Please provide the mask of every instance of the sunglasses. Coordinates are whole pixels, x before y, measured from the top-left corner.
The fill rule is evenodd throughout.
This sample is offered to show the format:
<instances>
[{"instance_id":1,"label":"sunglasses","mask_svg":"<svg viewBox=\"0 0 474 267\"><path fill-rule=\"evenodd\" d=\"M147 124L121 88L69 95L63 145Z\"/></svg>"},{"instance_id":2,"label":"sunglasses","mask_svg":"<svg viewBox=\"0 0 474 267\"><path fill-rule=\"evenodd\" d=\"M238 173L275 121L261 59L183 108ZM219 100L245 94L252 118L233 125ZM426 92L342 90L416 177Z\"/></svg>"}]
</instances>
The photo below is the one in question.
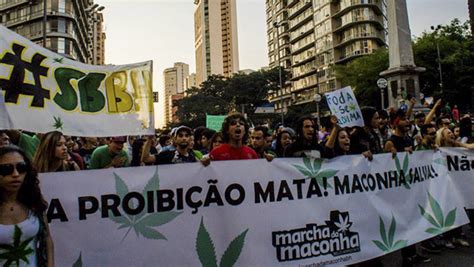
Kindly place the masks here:
<instances>
[{"instance_id":1,"label":"sunglasses","mask_svg":"<svg viewBox=\"0 0 474 267\"><path fill-rule=\"evenodd\" d=\"M0 164L0 176L5 176L13 174L14 170L16 169L19 174L23 174L27 172L28 170L28 165L24 162L20 162L15 165L11 164Z\"/></svg>"}]
</instances>

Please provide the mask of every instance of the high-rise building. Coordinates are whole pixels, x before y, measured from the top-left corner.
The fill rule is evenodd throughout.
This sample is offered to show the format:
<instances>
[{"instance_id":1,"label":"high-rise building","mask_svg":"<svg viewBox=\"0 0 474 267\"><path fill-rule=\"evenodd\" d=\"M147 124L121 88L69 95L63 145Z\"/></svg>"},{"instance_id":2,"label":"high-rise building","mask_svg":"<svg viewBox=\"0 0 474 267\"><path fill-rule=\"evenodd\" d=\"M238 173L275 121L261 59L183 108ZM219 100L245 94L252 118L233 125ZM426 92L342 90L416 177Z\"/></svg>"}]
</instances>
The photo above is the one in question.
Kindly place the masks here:
<instances>
[{"instance_id":1,"label":"high-rise building","mask_svg":"<svg viewBox=\"0 0 474 267\"><path fill-rule=\"evenodd\" d=\"M186 81L185 88L186 90L192 88L192 87L196 87L198 86L196 80L196 74L194 73L192 73L186 77Z\"/></svg>"},{"instance_id":2,"label":"high-rise building","mask_svg":"<svg viewBox=\"0 0 474 267\"><path fill-rule=\"evenodd\" d=\"M222 75L228 77L239 70L238 47L236 4L236 0L195 0L196 8L194 15L195 27L195 47L196 69L196 82L199 85L211 75L216 74Z\"/></svg>"},{"instance_id":3,"label":"high-rise building","mask_svg":"<svg viewBox=\"0 0 474 267\"><path fill-rule=\"evenodd\" d=\"M174 63L174 67L165 69L163 73L164 79L164 107L165 123L172 122L174 114L173 109L173 99L178 99L173 97L179 94L183 95L186 89L186 79L189 75L189 64L178 62Z\"/></svg>"},{"instance_id":4,"label":"high-rise building","mask_svg":"<svg viewBox=\"0 0 474 267\"><path fill-rule=\"evenodd\" d=\"M290 105L297 105L312 102L316 93L322 93L333 90L341 86L340 82L336 80L331 68L333 64L344 64L360 56L372 53L378 48L386 46L386 20L384 15L386 6L383 0L266 0L268 42L270 67L282 66L290 73L289 78L292 86L283 86L283 90L279 90L271 97L270 101L274 102L279 110Z\"/></svg>"},{"instance_id":5,"label":"high-rise building","mask_svg":"<svg viewBox=\"0 0 474 267\"><path fill-rule=\"evenodd\" d=\"M102 30L103 16L98 12L104 9L90 0L79 0L75 1L65 0L0 0L0 23L10 29L38 44L42 45L54 52L61 54L71 59L86 63L93 63L94 49L94 45L102 48L96 50L103 60L103 42L105 39L105 34ZM94 41L94 26L100 27L100 29L95 36L99 38ZM94 16L100 17L100 23L94 22Z\"/></svg>"}]
</instances>

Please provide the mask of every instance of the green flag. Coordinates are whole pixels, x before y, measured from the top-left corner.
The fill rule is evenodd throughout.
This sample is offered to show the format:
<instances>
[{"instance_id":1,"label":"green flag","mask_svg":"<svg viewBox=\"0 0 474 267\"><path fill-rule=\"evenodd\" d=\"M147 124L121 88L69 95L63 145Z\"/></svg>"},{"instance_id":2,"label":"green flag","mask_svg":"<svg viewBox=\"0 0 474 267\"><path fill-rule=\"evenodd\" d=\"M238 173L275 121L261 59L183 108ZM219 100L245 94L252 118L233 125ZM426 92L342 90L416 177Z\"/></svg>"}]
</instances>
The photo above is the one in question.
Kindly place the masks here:
<instances>
[{"instance_id":1,"label":"green flag","mask_svg":"<svg viewBox=\"0 0 474 267\"><path fill-rule=\"evenodd\" d=\"M220 131L224 120L227 117L224 115L210 115L206 114L206 127L210 129L212 129L216 131Z\"/></svg>"}]
</instances>

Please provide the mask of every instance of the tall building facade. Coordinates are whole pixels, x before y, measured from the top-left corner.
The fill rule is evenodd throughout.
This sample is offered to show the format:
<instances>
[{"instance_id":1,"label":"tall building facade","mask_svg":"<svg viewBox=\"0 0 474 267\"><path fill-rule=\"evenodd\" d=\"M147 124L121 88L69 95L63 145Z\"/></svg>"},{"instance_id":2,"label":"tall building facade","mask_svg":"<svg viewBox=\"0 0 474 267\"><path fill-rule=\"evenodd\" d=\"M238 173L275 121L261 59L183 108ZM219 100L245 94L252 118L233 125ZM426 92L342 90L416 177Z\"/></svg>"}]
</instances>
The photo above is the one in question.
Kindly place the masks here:
<instances>
[{"instance_id":1,"label":"tall building facade","mask_svg":"<svg viewBox=\"0 0 474 267\"><path fill-rule=\"evenodd\" d=\"M196 69L196 82L199 85L211 75L216 74L222 75L228 77L239 70L238 47L237 25L236 4L236 0L195 0L196 9L194 14L195 32L195 47Z\"/></svg>"},{"instance_id":2,"label":"tall building facade","mask_svg":"<svg viewBox=\"0 0 474 267\"><path fill-rule=\"evenodd\" d=\"M336 79L331 67L335 64L344 64L360 56L372 53L378 48L386 46L386 20L385 15L386 5L383 0L266 0L268 42L270 67L283 66L288 73L291 86L285 86L271 97L270 101L274 102L279 110L288 106L308 103L313 101L315 93L322 93L333 90L341 86Z\"/></svg>"},{"instance_id":3,"label":"tall building facade","mask_svg":"<svg viewBox=\"0 0 474 267\"><path fill-rule=\"evenodd\" d=\"M184 95L186 88L186 79L189 75L189 64L178 62L174 63L174 67L165 69L163 72L164 80L164 106L165 124L173 121L174 114L177 110L173 108L173 100L181 99L175 95Z\"/></svg>"},{"instance_id":4,"label":"tall building facade","mask_svg":"<svg viewBox=\"0 0 474 267\"><path fill-rule=\"evenodd\" d=\"M103 51L105 34L102 30L103 17L98 11L103 10L91 0L79 0L75 1L67 0L0 0L0 23L10 29L38 44L74 60L86 63L94 63L94 44L96 44L96 48L100 46L101 50L95 50L101 55L101 59L96 63L103 63ZM100 28L95 35L101 38L94 40L94 29L100 24ZM98 14L100 14L100 23L95 22L92 17Z\"/></svg>"}]
</instances>

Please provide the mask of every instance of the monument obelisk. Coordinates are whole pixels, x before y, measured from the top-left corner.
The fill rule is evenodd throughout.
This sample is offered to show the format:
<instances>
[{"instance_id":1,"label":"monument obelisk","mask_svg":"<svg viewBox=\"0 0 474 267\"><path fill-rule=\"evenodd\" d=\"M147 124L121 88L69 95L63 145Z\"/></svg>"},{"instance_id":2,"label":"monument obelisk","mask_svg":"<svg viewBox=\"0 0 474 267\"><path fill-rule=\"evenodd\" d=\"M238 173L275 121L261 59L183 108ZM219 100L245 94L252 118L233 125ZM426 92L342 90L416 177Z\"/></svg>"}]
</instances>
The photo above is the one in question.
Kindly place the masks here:
<instances>
[{"instance_id":1,"label":"monument obelisk","mask_svg":"<svg viewBox=\"0 0 474 267\"><path fill-rule=\"evenodd\" d=\"M407 8L406 0L387 0L388 33L389 53L389 69L380 73L381 76L386 78L388 82L388 94L389 106L398 107L404 90L406 90L407 94L419 100L420 89L418 73L425 71L425 68L417 67L414 62Z\"/></svg>"}]
</instances>

